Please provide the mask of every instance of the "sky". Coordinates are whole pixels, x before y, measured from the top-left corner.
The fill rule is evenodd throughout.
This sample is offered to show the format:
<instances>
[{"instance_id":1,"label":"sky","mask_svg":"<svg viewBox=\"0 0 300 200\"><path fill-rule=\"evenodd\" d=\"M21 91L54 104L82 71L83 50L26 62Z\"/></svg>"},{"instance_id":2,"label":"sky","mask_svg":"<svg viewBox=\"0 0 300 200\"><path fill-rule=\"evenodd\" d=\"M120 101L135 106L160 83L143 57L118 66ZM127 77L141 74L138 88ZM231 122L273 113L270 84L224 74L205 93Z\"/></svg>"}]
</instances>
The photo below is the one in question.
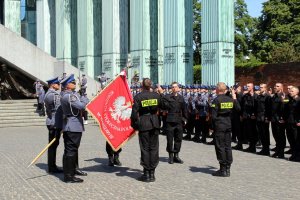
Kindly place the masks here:
<instances>
[{"instance_id":1,"label":"sky","mask_svg":"<svg viewBox=\"0 0 300 200\"><path fill-rule=\"evenodd\" d=\"M245 0L245 1L247 5L248 11L250 16L255 17L259 17L261 15L262 7L262 3L268 0Z\"/></svg>"}]
</instances>

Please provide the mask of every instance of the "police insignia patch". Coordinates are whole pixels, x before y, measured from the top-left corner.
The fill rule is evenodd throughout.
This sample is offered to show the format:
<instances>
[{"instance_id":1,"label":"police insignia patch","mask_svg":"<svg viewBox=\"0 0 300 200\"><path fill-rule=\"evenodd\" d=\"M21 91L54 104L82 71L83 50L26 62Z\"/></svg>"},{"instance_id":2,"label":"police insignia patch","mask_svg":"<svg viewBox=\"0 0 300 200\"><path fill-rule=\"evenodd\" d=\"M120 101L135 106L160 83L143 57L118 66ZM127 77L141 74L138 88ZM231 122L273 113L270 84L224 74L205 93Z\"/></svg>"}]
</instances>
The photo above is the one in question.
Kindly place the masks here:
<instances>
[{"instance_id":1,"label":"police insignia patch","mask_svg":"<svg viewBox=\"0 0 300 200\"><path fill-rule=\"evenodd\" d=\"M77 99L78 98L74 95L72 95L71 94L70 99L71 102L75 102Z\"/></svg>"}]
</instances>

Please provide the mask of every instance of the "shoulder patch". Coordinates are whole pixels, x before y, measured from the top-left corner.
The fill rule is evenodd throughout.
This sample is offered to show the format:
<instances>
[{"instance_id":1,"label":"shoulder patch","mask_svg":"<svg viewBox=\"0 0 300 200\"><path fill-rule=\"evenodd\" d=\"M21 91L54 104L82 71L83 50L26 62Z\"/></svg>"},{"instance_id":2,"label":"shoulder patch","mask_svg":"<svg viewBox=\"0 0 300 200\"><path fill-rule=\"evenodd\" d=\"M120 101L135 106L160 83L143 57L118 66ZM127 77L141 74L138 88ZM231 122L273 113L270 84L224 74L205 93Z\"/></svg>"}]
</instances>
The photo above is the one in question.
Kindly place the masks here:
<instances>
[{"instance_id":1,"label":"shoulder patch","mask_svg":"<svg viewBox=\"0 0 300 200\"><path fill-rule=\"evenodd\" d=\"M70 95L70 100L71 102L75 102L77 99L78 98L74 95Z\"/></svg>"}]
</instances>

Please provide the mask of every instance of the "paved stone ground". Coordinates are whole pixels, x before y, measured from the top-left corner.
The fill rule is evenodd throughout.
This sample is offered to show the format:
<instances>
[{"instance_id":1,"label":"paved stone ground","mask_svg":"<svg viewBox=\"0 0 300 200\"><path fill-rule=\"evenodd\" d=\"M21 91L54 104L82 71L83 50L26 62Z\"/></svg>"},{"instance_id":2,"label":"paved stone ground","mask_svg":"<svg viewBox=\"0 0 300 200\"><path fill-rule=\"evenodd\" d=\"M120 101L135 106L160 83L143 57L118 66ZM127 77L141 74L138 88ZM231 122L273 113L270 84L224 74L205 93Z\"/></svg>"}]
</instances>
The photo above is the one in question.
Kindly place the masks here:
<instances>
[{"instance_id":1,"label":"paved stone ground","mask_svg":"<svg viewBox=\"0 0 300 200\"><path fill-rule=\"evenodd\" d=\"M135 180L141 173L141 167L139 163L139 149L137 135L127 143L121 154L122 167L108 167L104 138L99 132L97 126L89 125L83 136L80 148L80 165L82 169L88 172L88 176L84 178L84 183L78 184L67 184L62 181L62 174L57 176L46 174L46 153L33 167L27 168L30 162L45 145L47 140L47 131L45 127L8 128L0 129L0 199L110 199L187 199L191 200L198 199L300 199L300 164L281 159L276 159L237 151L233 151L234 161L232 168L232 176L228 178L217 178L210 175L218 166L213 146L204 145L186 141L183 142L181 156L185 162L181 164L167 164L166 141L164 136L160 136L160 162L156 174L157 181L153 183L145 183ZM58 164L60 167L63 150L63 139L58 149Z\"/></svg>"}]
</instances>

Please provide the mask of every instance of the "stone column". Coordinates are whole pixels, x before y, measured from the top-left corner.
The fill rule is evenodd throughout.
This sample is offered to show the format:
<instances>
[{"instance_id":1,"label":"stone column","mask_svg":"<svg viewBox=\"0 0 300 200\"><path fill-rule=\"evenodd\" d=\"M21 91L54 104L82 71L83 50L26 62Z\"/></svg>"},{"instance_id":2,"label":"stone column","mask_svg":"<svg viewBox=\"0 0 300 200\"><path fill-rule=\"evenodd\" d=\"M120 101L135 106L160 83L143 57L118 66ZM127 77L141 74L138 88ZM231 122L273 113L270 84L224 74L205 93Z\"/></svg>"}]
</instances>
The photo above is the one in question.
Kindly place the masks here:
<instances>
[{"instance_id":1,"label":"stone column","mask_svg":"<svg viewBox=\"0 0 300 200\"><path fill-rule=\"evenodd\" d=\"M4 0L4 4L5 8L4 13L4 21L5 27L18 34L21 35L21 30L20 11L20 1L12 0Z\"/></svg>"},{"instance_id":2,"label":"stone column","mask_svg":"<svg viewBox=\"0 0 300 200\"><path fill-rule=\"evenodd\" d=\"M157 0L131 0L130 3L130 51L132 59L133 69L139 73L140 79L146 77L151 78L154 83L158 83L158 21L158 14L157 10L158 4Z\"/></svg>"},{"instance_id":3,"label":"stone column","mask_svg":"<svg viewBox=\"0 0 300 200\"><path fill-rule=\"evenodd\" d=\"M165 84L164 79L164 0L158 0L158 83L163 84L161 85Z\"/></svg>"},{"instance_id":4,"label":"stone column","mask_svg":"<svg viewBox=\"0 0 300 200\"><path fill-rule=\"evenodd\" d=\"M105 72L108 77L112 79L125 67L127 63L128 45L128 0L102 0L102 38L104 38L102 41L102 71Z\"/></svg>"},{"instance_id":5,"label":"stone column","mask_svg":"<svg viewBox=\"0 0 300 200\"><path fill-rule=\"evenodd\" d=\"M214 85L218 82L223 82L231 86L234 84L234 0L222 1L224 0L202 0L202 33L201 38L202 48L202 84Z\"/></svg>"},{"instance_id":6,"label":"stone column","mask_svg":"<svg viewBox=\"0 0 300 200\"><path fill-rule=\"evenodd\" d=\"M56 32L55 31L56 27L55 26L55 1L51 0L38 0L40 1L36 1L36 24L37 28L36 32L37 36L37 46L49 54L55 57L56 55L56 50L55 46L56 42L55 37Z\"/></svg>"},{"instance_id":7,"label":"stone column","mask_svg":"<svg viewBox=\"0 0 300 200\"><path fill-rule=\"evenodd\" d=\"M77 56L78 58L77 49L78 42L77 39L77 1L69 0L56 0L56 55L57 59L65 61L77 67Z\"/></svg>"},{"instance_id":8,"label":"stone column","mask_svg":"<svg viewBox=\"0 0 300 200\"><path fill-rule=\"evenodd\" d=\"M96 64L97 68L100 68L101 62L99 59L101 52L95 52L95 45L100 46L102 43L95 44L95 40L99 39L95 35L95 29L99 26L101 18L98 16L94 16L95 12L99 15L100 13L101 6L99 6L101 2L100 0L87 0L83 1L81 0L77 0L78 10L77 18L78 22L78 64L81 70L86 73L90 76L95 78L96 75L94 65ZM99 62L94 62L96 58ZM99 10L94 9L95 6Z\"/></svg>"},{"instance_id":9,"label":"stone column","mask_svg":"<svg viewBox=\"0 0 300 200\"><path fill-rule=\"evenodd\" d=\"M164 3L164 55L164 78L166 83L169 84L174 81L176 81L181 84L189 84L193 83L193 57L192 40L193 32L192 28L193 16L193 0L165 0Z\"/></svg>"}]
</instances>

